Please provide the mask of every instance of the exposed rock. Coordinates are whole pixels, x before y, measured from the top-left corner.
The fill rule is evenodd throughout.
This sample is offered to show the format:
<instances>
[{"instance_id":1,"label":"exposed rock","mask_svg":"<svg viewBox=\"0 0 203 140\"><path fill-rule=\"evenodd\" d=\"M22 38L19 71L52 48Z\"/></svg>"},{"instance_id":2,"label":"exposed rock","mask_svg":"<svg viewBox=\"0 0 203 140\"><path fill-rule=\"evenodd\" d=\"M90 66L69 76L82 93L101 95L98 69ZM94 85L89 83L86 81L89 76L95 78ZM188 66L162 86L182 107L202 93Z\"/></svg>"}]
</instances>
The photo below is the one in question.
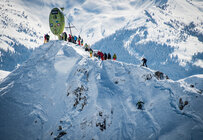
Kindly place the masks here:
<instances>
[{"instance_id":1,"label":"exposed rock","mask_svg":"<svg viewBox=\"0 0 203 140\"><path fill-rule=\"evenodd\" d=\"M169 79L169 77L163 73L159 71L156 71L155 74L155 76L158 80Z\"/></svg>"},{"instance_id":2,"label":"exposed rock","mask_svg":"<svg viewBox=\"0 0 203 140\"><path fill-rule=\"evenodd\" d=\"M179 101L179 109L182 110L183 110L186 105L188 105L188 101L185 101L184 104L182 98L180 98Z\"/></svg>"}]
</instances>

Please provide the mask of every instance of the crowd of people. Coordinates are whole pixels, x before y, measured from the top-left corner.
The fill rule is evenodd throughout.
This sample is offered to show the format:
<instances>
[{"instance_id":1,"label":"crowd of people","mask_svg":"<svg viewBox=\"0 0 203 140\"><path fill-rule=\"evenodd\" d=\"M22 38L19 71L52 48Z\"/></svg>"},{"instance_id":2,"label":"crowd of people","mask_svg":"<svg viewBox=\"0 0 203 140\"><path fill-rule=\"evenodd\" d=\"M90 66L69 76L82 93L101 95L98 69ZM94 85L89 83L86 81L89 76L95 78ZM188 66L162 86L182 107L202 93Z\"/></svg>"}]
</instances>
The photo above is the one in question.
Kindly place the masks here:
<instances>
[{"instance_id":1,"label":"crowd of people","mask_svg":"<svg viewBox=\"0 0 203 140\"><path fill-rule=\"evenodd\" d=\"M86 42L84 46L86 52L87 50L90 54L90 57L94 57L93 56L98 58L98 59L103 61L104 60L108 60L106 59L110 60L111 58L111 54L110 53L106 54L108 53L103 53L103 52L99 50L100 51L93 51L92 48L91 49L89 44L88 46ZM117 58L116 54L114 52L113 59L114 60L118 59Z\"/></svg>"},{"instance_id":2,"label":"crowd of people","mask_svg":"<svg viewBox=\"0 0 203 140\"><path fill-rule=\"evenodd\" d=\"M91 47L90 49L90 44L89 46L86 42L84 46L85 51L88 51L90 53L90 57L94 57L93 56L98 58L100 60L101 58L102 62L104 60L108 60L106 59L111 60L113 57L113 60L116 60L117 58L116 54L114 53L112 58L111 59L111 55L110 53L106 54L108 53L103 53L103 52L99 50L100 51L93 51ZM63 40L74 43L74 44L78 44L79 46L83 46L83 40L80 36L80 34L78 37L74 35L69 34L69 35L68 37L66 32L63 32L59 37L60 40ZM47 34L45 34L44 37L44 43L45 43L49 42L50 36ZM145 58L142 59L143 63L142 66L146 66L147 68L147 63L146 65L147 59Z\"/></svg>"},{"instance_id":3,"label":"crowd of people","mask_svg":"<svg viewBox=\"0 0 203 140\"><path fill-rule=\"evenodd\" d=\"M111 57L111 55L109 52L108 54L104 53L101 51L93 51L93 50L86 42L84 46L85 51L88 51L90 53L90 57L94 57L93 56L98 58L99 59L103 60L101 61L109 59L110 61ZM70 34L69 33L68 42L73 42L71 43L77 44L81 46L83 46L83 40L80 36L80 34L78 37ZM113 59L114 60L118 59L117 58L116 54L114 52ZM65 41L67 41L66 39Z\"/></svg>"},{"instance_id":4,"label":"crowd of people","mask_svg":"<svg viewBox=\"0 0 203 140\"><path fill-rule=\"evenodd\" d=\"M90 44L89 46L86 42L84 46L85 51L88 51L90 53L90 57L94 57L92 56L99 58L97 59L101 59L102 61L104 60L108 60L106 59L110 60L111 59L111 55L110 53L106 54L108 53L104 53L101 51L93 51L91 47L90 49ZM80 36L80 34L78 37L70 34L69 35L68 37L66 32L64 32L59 36L59 40L62 40L74 43L75 44L79 44L77 45L83 46L83 40ZM45 34L44 39L44 43L50 42L49 41L50 36L47 34ZM113 59L114 60L118 59L117 58L116 54L114 52Z\"/></svg>"}]
</instances>

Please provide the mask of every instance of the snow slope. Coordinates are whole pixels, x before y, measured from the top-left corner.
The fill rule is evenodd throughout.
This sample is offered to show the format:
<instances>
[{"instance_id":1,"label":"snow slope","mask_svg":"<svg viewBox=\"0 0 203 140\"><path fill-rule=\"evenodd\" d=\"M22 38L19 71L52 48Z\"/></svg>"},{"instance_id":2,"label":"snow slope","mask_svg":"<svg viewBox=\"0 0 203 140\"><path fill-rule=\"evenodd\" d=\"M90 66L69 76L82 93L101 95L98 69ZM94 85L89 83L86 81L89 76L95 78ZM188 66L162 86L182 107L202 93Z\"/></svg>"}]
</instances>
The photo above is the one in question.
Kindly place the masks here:
<instances>
[{"instance_id":1,"label":"snow slope","mask_svg":"<svg viewBox=\"0 0 203 140\"><path fill-rule=\"evenodd\" d=\"M94 57L90 58L88 52L85 52L83 48L63 41L50 41L50 42L37 48L33 53L31 57L14 71L0 83L0 137L7 140L20 139L41 139L46 140L55 139L119 139L177 139L201 139L203 136L203 116L202 75L197 75L193 78L184 79L181 81L175 81L164 78L159 81L155 76L155 71L138 65L130 64L117 61L107 60L103 62ZM139 110L136 105L139 100L144 102L144 110ZM183 102L188 101L188 103L181 111L179 101L181 97ZM188 80L196 83L192 88Z\"/></svg>"},{"instance_id":2,"label":"snow slope","mask_svg":"<svg viewBox=\"0 0 203 140\"><path fill-rule=\"evenodd\" d=\"M48 31L43 28L43 24L41 22L38 17L37 17L31 13L26 11L25 10L21 5L14 1L10 0L0 0L0 69L8 71L12 71L18 64L20 64L27 59L30 55L33 49L37 47L41 44L43 43L43 35L48 32Z\"/></svg>"}]
</instances>

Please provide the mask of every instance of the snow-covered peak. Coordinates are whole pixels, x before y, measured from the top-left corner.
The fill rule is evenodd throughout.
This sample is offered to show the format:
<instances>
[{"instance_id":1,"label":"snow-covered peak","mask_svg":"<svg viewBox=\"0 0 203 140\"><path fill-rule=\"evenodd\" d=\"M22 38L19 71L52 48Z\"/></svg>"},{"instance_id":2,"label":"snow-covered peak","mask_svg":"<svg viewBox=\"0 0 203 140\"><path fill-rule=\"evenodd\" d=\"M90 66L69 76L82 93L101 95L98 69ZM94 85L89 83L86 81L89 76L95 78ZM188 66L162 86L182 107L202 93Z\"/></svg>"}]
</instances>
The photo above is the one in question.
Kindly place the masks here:
<instances>
[{"instance_id":1,"label":"snow-covered peak","mask_svg":"<svg viewBox=\"0 0 203 140\"><path fill-rule=\"evenodd\" d=\"M62 41L50 41L50 42L37 48L29 59L20 66L1 82L0 87L0 137L3 139L48 139L94 139L96 140L103 139L177 139L180 135L184 139L200 139L202 136L203 121L202 86L190 86L183 82L177 82L167 79L166 75L138 65L130 64L117 61L109 60L102 61L95 57L90 58L89 53L79 46ZM199 79L195 80L199 83ZM196 77L201 78L201 76Z\"/></svg>"}]
</instances>

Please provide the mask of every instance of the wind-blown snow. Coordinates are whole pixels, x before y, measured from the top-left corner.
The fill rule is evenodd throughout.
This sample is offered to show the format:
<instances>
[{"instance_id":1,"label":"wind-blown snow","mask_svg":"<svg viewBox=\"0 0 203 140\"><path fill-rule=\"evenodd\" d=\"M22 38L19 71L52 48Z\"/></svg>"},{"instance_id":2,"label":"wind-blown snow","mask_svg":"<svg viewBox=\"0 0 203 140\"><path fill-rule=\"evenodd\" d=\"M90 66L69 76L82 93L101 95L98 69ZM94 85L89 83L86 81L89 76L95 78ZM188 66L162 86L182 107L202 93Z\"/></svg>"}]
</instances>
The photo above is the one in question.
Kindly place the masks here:
<instances>
[{"instance_id":1,"label":"wind-blown snow","mask_svg":"<svg viewBox=\"0 0 203 140\"><path fill-rule=\"evenodd\" d=\"M56 138L60 139L177 139L181 136L184 139L201 139L203 135L203 119L202 75L197 75L193 77L179 81L175 81L164 79L159 81L155 76L155 71L138 65L130 64L111 60L101 61L94 57L90 58L88 52L85 52L83 48L63 41L51 41L35 50L30 58L8 76L4 80L0 85L0 137L3 139L52 139ZM189 101L181 111L179 102L180 98L184 101ZM139 110L136 105L139 100L144 102L143 110Z\"/></svg>"}]
</instances>

